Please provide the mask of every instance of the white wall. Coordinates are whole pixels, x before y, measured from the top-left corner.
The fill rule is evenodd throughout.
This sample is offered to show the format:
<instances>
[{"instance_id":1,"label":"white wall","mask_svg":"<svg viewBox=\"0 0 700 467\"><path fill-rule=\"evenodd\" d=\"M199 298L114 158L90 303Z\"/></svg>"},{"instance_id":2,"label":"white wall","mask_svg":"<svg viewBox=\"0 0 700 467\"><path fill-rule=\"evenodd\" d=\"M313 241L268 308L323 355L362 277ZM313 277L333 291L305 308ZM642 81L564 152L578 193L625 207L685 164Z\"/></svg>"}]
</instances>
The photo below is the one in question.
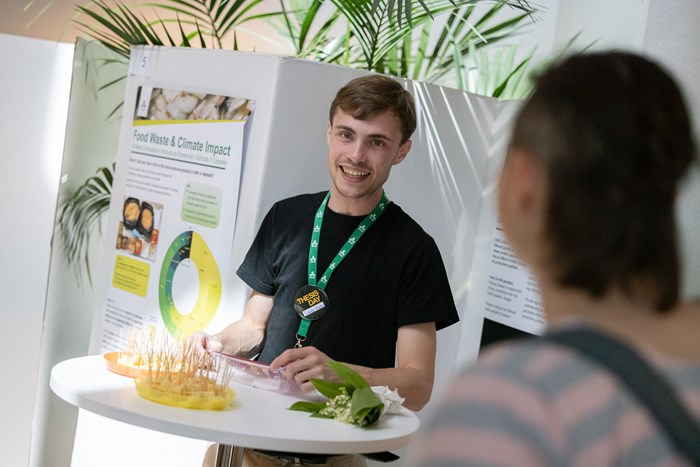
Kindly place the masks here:
<instances>
[{"instance_id":1,"label":"white wall","mask_svg":"<svg viewBox=\"0 0 700 467\"><path fill-rule=\"evenodd\" d=\"M649 7L655 0L559 0L552 46L556 49L563 46L576 34L581 33L576 42L579 46L591 46L591 49L630 49L639 51L644 40ZM554 3L550 0L545 0L542 4L547 5Z\"/></svg>"},{"instance_id":2,"label":"white wall","mask_svg":"<svg viewBox=\"0 0 700 467\"><path fill-rule=\"evenodd\" d=\"M643 47L645 52L667 67L675 76L683 87L694 122L696 144L700 146L700 80L700 52L697 47L700 42L700 3L696 0L653 0L650 5L649 18ZM684 262L684 281L683 290L686 295L700 297L700 243L697 239L700 231L700 174L697 169L688 181L679 199L678 217L682 243L682 254Z\"/></svg>"},{"instance_id":3,"label":"white wall","mask_svg":"<svg viewBox=\"0 0 700 467\"><path fill-rule=\"evenodd\" d=\"M57 236L52 249L44 316L36 399L30 460L31 467L66 466L70 463L77 413L74 408L53 394L49 387L50 369L59 361L87 354L92 312L93 290L86 275L82 276L80 285L65 260L61 240ZM61 132L66 134L65 145L60 147L62 153L58 199L59 207L98 167L110 164L114 161L116 134L120 120L109 117L110 111L123 100L124 86L117 85L98 92L98 87L116 78L113 67L90 59L104 49L94 43L86 47L75 47L75 60L72 66L72 82L65 82L65 90L71 93L67 120L70 131L66 133L66 117L62 119ZM92 269L99 264L102 242L92 246L90 253Z\"/></svg>"},{"instance_id":4,"label":"white wall","mask_svg":"<svg viewBox=\"0 0 700 467\"><path fill-rule=\"evenodd\" d=\"M582 32L576 42L577 48L588 46L593 50L617 49L634 51L645 54L662 64L674 75L684 91L694 123L696 142L700 146L700 83L697 78L700 74L700 52L697 47L700 42L700 2L696 0L544 0L538 3L548 12L541 18L546 22L552 19L553 24L542 24L529 38L536 39L540 43L539 51L555 51L562 47L576 34ZM683 267L682 293L686 296L700 296L700 243L696 240L700 225L700 170L694 170L679 197L677 216L679 226Z\"/></svg>"},{"instance_id":5,"label":"white wall","mask_svg":"<svg viewBox=\"0 0 700 467\"><path fill-rule=\"evenodd\" d=\"M0 165L0 185L2 192L0 199L0 244L2 248L2 266L0 270L0 314L2 321L0 328L0 371L3 376L0 388L0 413L3 421L0 425L0 466L23 466L28 464L32 418L35 398L51 245L51 238L60 172L72 57L72 45L0 34L0 100L3 110L0 114Z\"/></svg>"}]
</instances>

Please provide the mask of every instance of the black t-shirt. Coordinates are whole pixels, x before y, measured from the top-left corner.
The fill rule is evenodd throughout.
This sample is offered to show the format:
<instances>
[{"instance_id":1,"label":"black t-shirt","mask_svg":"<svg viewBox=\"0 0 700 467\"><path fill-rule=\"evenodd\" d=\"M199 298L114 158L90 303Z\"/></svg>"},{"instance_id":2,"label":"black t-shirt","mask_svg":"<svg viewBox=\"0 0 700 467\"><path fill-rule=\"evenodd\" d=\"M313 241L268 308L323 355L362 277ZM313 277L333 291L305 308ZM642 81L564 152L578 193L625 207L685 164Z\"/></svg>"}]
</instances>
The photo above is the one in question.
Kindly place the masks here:
<instances>
[{"instance_id":1,"label":"black t-shirt","mask_svg":"<svg viewBox=\"0 0 700 467\"><path fill-rule=\"evenodd\" d=\"M434 240L396 204L390 203L382 215L361 238L332 274L325 290L329 298L329 308L324 317L311 323L304 345L316 347L333 359L374 368L386 368L395 366L397 331L401 326L435 321L438 330L459 320L442 259ZM237 273L251 288L262 294L274 296L273 310L266 331L265 344L258 360L268 363L285 350L294 346L300 320L293 306L297 290L307 283L307 263L314 216L326 192L293 197L276 203L267 214L253 243ZM341 215L326 207L319 244L317 269L319 277L364 217Z\"/></svg>"}]
</instances>

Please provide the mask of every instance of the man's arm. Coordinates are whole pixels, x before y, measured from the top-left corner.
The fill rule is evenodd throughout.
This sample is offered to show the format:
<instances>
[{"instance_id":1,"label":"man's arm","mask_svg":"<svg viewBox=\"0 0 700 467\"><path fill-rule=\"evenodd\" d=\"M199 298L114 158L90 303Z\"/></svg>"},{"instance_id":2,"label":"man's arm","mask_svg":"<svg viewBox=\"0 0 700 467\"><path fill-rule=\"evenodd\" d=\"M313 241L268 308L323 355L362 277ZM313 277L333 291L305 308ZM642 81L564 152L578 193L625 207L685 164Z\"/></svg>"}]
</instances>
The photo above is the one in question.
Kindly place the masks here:
<instances>
[{"instance_id":1,"label":"man's arm","mask_svg":"<svg viewBox=\"0 0 700 467\"><path fill-rule=\"evenodd\" d=\"M228 354L250 358L258 353L262 347L266 329L270 316L273 304L273 297L253 291L248 300L243 315L240 320L233 322L218 333L210 336L204 333L197 333L193 337L196 348L222 352Z\"/></svg>"},{"instance_id":2,"label":"man's arm","mask_svg":"<svg viewBox=\"0 0 700 467\"><path fill-rule=\"evenodd\" d=\"M436 345L436 333L435 324L431 322L404 326L398 329L397 348L397 368L375 369L356 365L346 364L365 379L372 386L387 386L398 391L401 396L405 398L404 406L412 410L419 410L429 401L432 391L434 376ZM273 369L285 366L287 378L293 378L307 391L314 389L309 380L314 378L337 382L337 375L325 364L330 358L313 346L299 349L291 349L284 352L270 364Z\"/></svg>"}]
</instances>

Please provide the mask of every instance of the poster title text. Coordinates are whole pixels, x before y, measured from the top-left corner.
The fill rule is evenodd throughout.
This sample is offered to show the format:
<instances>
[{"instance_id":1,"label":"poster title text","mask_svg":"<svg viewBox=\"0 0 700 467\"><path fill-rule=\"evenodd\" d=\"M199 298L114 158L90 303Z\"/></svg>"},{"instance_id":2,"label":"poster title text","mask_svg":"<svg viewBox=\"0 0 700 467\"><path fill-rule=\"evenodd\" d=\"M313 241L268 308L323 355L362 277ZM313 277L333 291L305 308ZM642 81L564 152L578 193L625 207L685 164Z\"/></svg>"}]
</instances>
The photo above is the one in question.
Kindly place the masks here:
<instances>
[{"instance_id":1,"label":"poster title text","mask_svg":"<svg viewBox=\"0 0 700 467\"><path fill-rule=\"evenodd\" d=\"M179 137L163 135L155 132L134 130L133 140L137 142L152 144L162 146L174 147L191 151L208 153L214 156L231 156L231 145L218 145L210 143L207 141L191 140L185 137Z\"/></svg>"}]
</instances>

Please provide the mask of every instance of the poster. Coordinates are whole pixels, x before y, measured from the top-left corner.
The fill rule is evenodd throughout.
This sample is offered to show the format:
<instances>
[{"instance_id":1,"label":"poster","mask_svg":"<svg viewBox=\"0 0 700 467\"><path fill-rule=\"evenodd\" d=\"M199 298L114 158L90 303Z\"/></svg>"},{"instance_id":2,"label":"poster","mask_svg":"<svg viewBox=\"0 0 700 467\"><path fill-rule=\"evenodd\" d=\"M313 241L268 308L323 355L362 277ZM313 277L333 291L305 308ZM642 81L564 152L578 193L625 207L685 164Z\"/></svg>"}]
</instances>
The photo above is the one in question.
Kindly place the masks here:
<instances>
[{"instance_id":1,"label":"poster","mask_svg":"<svg viewBox=\"0 0 700 467\"><path fill-rule=\"evenodd\" d=\"M533 334L540 335L545 329L545 317L538 286L534 278L525 264L521 262L510 247L500 224L496 221L493 233L488 265L486 269L487 273L487 282L484 297L484 317L513 328Z\"/></svg>"},{"instance_id":2,"label":"poster","mask_svg":"<svg viewBox=\"0 0 700 467\"><path fill-rule=\"evenodd\" d=\"M109 228L113 241L108 260L110 281L102 311L101 330L101 351L118 350L125 331L153 325L166 328L171 335L182 337L206 328L219 310L225 279L228 274L238 201L245 124L256 104L252 99L146 86L140 86L137 92L136 107L129 131L129 148L119 153L112 197Z\"/></svg>"}]
</instances>

